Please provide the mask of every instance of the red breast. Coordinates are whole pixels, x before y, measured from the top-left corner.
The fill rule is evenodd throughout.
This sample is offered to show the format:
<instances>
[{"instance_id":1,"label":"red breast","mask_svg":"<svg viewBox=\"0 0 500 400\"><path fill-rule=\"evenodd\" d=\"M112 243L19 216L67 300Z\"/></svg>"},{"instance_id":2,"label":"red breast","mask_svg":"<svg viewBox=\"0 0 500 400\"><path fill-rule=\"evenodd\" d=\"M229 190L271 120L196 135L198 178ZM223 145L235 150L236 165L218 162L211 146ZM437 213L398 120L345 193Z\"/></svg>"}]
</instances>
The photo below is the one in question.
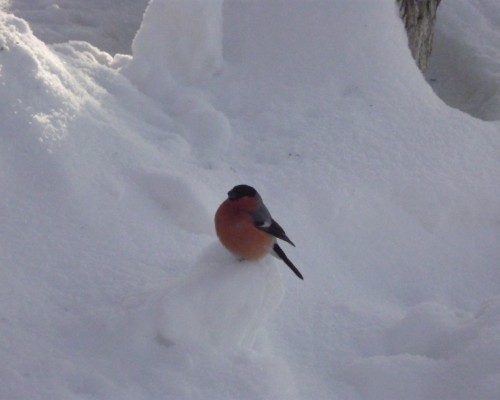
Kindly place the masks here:
<instances>
[{"instance_id":1,"label":"red breast","mask_svg":"<svg viewBox=\"0 0 500 400\"><path fill-rule=\"evenodd\" d=\"M252 198L243 198L236 200L227 200L222 203L215 214L215 226L217 235L222 244L231 252L240 257L251 260L256 260L261 258L270 252L276 240L273 236L255 227L254 222L250 212L254 210L256 205L256 200Z\"/></svg>"}]
</instances>

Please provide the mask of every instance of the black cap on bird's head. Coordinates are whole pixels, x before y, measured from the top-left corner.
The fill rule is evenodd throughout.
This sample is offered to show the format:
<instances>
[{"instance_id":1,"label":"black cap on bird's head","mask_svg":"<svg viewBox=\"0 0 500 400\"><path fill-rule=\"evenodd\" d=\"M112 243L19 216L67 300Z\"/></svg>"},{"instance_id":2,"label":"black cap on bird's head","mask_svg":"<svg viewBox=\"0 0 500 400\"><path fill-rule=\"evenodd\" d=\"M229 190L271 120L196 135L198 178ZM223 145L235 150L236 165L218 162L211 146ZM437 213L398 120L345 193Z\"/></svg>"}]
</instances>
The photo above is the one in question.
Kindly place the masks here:
<instances>
[{"instance_id":1,"label":"black cap on bird's head","mask_svg":"<svg viewBox=\"0 0 500 400\"><path fill-rule=\"evenodd\" d=\"M248 185L242 184L236 186L228 192L228 196L229 200L235 200L239 199L243 197L254 197L258 195L257 191L252 187Z\"/></svg>"}]
</instances>

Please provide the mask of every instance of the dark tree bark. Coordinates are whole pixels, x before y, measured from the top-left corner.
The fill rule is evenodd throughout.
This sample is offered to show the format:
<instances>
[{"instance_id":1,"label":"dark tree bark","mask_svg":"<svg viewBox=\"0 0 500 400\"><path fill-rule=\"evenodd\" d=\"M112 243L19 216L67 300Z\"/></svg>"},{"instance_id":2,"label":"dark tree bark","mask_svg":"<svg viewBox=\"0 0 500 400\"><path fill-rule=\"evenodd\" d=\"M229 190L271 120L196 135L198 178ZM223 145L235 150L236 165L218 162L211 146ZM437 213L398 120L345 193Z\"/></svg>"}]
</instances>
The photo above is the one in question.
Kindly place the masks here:
<instances>
[{"instance_id":1,"label":"dark tree bark","mask_svg":"<svg viewBox=\"0 0 500 400\"><path fill-rule=\"evenodd\" d=\"M409 48L420 70L423 71L427 68L428 60L432 50L433 32L434 24L436 17L436 12L441 0L396 0L399 6L400 15L405 25L408 37Z\"/></svg>"}]
</instances>

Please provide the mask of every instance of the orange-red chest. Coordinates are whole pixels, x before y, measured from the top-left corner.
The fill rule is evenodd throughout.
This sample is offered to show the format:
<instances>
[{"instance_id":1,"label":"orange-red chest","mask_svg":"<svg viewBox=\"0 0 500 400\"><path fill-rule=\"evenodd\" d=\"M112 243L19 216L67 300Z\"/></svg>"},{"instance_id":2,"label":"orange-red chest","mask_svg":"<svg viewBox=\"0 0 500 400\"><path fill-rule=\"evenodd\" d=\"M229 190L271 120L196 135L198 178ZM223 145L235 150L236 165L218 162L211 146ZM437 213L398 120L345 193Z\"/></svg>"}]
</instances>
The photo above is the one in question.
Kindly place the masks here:
<instances>
[{"instance_id":1,"label":"orange-red chest","mask_svg":"<svg viewBox=\"0 0 500 400\"><path fill-rule=\"evenodd\" d=\"M216 212L215 217L215 227L217 235L222 244L231 252L240 257L251 260L256 260L261 258L270 252L275 242L275 238L271 235L256 228L252 216L246 211L239 208L237 204L229 200L225 200L220 206Z\"/></svg>"}]
</instances>

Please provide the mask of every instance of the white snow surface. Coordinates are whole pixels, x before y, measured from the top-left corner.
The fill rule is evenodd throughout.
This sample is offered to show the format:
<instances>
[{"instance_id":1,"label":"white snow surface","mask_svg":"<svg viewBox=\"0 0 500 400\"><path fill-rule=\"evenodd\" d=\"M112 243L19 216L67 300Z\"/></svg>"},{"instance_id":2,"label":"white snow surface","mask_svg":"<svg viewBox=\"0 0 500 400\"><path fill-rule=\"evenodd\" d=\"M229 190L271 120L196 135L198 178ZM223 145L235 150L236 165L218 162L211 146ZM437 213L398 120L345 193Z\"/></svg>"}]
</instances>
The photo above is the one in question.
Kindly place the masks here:
<instances>
[{"instance_id":1,"label":"white snow surface","mask_svg":"<svg viewBox=\"0 0 500 400\"><path fill-rule=\"evenodd\" d=\"M500 130L498 103L500 84L478 85L475 107L463 107L464 86L498 81L500 14L496 0L444 2L438 14L439 34L453 38L455 54L482 54L468 70L450 69L446 87L440 99L413 63L394 1L294 0L152 0L148 7L144 0L82 0L40 1L12 0L0 2L0 193L0 399L91 400L193 399L498 400L500 391ZM282 246L306 278L300 282L283 263L269 256L257 262L238 261L216 241L212 216L229 189L240 182L256 186L274 217L298 247ZM443 71L455 60L437 45L431 71ZM481 24L470 12L487 24L482 30L458 22Z\"/></svg>"}]
</instances>

